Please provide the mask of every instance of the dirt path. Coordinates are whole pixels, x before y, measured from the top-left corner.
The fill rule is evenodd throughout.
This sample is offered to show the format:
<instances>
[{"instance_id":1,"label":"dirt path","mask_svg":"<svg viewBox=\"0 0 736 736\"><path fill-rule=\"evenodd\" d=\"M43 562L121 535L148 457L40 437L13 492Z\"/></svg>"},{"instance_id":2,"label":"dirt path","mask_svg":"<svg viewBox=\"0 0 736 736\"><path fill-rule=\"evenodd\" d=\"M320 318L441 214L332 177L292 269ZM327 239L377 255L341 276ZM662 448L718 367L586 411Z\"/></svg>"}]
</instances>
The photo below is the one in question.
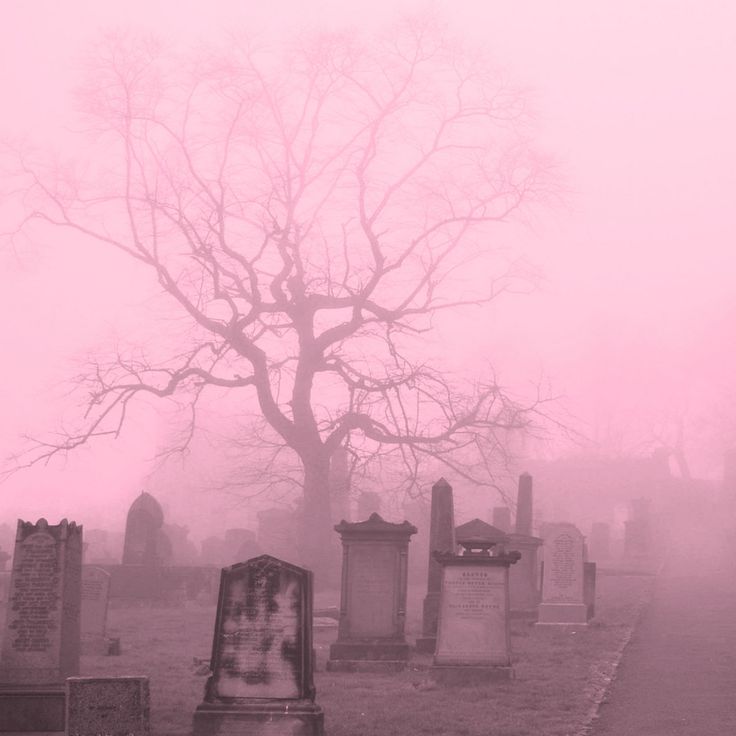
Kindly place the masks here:
<instances>
[{"instance_id":1,"label":"dirt path","mask_svg":"<svg viewBox=\"0 0 736 736\"><path fill-rule=\"evenodd\" d=\"M590 732L594 736L730 736L736 733L736 569L720 548L718 558L725 561L721 566L705 559L695 543L669 563L657 581L653 598L626 650L613 685Z\"/></svg>"}]
</instances>

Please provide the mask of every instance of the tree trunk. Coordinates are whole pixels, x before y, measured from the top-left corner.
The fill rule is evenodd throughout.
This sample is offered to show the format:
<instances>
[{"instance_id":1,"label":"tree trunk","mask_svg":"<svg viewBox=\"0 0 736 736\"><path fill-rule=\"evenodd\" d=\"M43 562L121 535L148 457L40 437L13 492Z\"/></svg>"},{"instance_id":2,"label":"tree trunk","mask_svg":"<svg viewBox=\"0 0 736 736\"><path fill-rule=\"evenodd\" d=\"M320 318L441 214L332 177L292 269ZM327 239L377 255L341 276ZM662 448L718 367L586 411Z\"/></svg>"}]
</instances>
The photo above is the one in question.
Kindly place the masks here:
<instances>
[{"instance_id":1,"label":"tree trunk","mask_svg":"<svg viewBox=\"0 0 736 736\"><path fill-rule=\"evenodd\" d=\"M311 455L307 460L303 459L304 471L303 504L301 544L303 564L314 572L315 586L322 589L338 585L340 570L340 555L338 535L334 530L331 517L329 483L329 456L325 451Z\"/></svg>"}]
</instances>

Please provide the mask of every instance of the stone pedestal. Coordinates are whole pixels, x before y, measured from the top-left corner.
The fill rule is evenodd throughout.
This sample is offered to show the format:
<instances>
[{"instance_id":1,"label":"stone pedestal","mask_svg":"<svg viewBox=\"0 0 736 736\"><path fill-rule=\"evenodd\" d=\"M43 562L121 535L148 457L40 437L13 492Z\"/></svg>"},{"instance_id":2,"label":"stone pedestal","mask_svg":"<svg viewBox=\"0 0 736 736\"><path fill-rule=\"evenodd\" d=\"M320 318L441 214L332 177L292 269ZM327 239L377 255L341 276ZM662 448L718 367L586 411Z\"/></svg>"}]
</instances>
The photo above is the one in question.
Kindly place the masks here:
<instances>
[{"instance_id":1,"label":"stone pedestal","mask_svg":"<svg viewBox=\"0 0 736 736\"><path fill-rule=\"evenodd\" d=\"M542 590L542 603L540 604L537 625L586 625L588 619L584 596L583 535L573 524L565 523L547 524L543 532L544 548L544 570Z\"/></svg>"},{"instance_id":2,"label":"stone pedestal","mask_svg":"<svg viewBox=\"0 0 736 736\"><path fill-rule=\"evenodd\" d=\"M14 560L8 597L7 617L0 659L0 731L39 731L64 729L64 679L79 673L82 540L82 527L66 520L51 527L44 518L35 524L18 520Z\"/></svg>"},{"instance_id":3,"label":"stone pedestal","mask_svg":"<svg viewBox=\"0 0 736 736\"><path fill-rule=\"evenodd\" d=\"M417 652L434 653L436 645L437 622L439 609L442 569L434 557L434 552L455 552L455 532L452 487L442 478L432 486L428 556L427 593L423 602L422 636L416 639L415 645Z\"/></svg>"},{"instance_id":4,"label":"stone pedestal","mask_svg":"<svg viewBox=\"0 0 736 736\"><path fill-rule=\"evenodd\" d=\"M247 562L222 569L211 664L213 674L207 680L204 702L197 707L193 719L193 736L217 736L249 734L268 736L323 736L323 710L314 702L312 628L312 575L309 571L263 554Z\"/></svg>"},{"instance_id":5,"label":"stone pedestal","mask_svg":"<svg viewBox=\"0 0 736 736\"><path fill-rule=\"evenodd\" d=\"M409 658L410 648L404 637L406 606L408 543L417 529L407 521L397 524L385 521L375 512L367 521L354 523L342 522L334 527L341 535L343 547L343 562L340 616L337 641L331 645L327 669L331 671L396 671L404 668Z\"/></svg>"},{"instance_id":6,"label":"stone pedestal","mask_svg":"<svg viewBox=\"0 0 736 736\"><path fill-rule=\"evenodd\" d=\"M511 665L509 625L509 567L519 559L518 553L501 553L495 556L490 555L487 547L475 553L474 548L466 547L464 555L436 553L436 558L442 566L442 586L436 651L430 677L440 684L473 684L514 677Z\"/></svg>"},{"instance_id":7,"label":"stone pedestal","mask_svg":"<svg viewBox=\"0 0 736 736\"><path fill-rule=\"evenodd\" d=\"M149 682L147 677L128 677L87 678L81 677L68 678L66 682L66 733L70 736L99 736L103 734L111 736L150 736L150 707Z\"/></svg>"}]
</instances>

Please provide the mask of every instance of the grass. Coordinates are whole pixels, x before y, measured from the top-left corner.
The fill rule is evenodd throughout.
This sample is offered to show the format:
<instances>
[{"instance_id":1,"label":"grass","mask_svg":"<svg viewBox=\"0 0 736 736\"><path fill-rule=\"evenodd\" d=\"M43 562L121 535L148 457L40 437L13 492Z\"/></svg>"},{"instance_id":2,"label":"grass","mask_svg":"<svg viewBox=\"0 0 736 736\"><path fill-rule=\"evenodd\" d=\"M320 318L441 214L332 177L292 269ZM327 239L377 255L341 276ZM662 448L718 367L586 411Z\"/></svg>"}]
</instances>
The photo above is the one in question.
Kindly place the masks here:
<instances>
[{"instance_id":1,"label":"grass","mask_svg":"<svg viewBox=\"0 0 736 736\"><path fill-rule=\"evenodd\" d=\"M431 655L414 655L408 670L393 675L328 673L324 670L330 643L336 639L336 629L315 629L317 701L325 711L326 732L330 736L377 736L439 734L446 736L566 736L576 734L584 726L611 677L620 650L652 585L652 578L640 576L608 576L599 574L595 618L588 627L568 628L537 627L521 621L512 621L512 647L516 680L478 687L436 688L428 681L426 669L431 663ZM214 607L190 605L184 608L111 607L108 618L108 635L121 638L122 654L117 657L82 657L82 674L88 676L148 675L151 681L152 725L154 736L177 736L190 733L192 714L203 697L205 676L193 663L193 657L209 658L215 612ZM422 590L410 590L407 638L411 642L419 632ZM336 604L336 593L317 595L316 606Z\"/></svg>"}]
</instances>

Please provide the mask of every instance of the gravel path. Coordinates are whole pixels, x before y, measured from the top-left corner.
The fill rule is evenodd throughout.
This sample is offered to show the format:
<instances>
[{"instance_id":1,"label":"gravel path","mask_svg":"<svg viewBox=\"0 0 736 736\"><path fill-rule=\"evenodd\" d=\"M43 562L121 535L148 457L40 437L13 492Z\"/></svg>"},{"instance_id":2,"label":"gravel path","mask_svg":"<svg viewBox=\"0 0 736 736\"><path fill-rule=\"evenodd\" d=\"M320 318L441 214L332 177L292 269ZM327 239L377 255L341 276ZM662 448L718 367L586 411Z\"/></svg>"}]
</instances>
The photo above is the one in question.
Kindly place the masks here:
<instances>
[{"instance_id":1,"label":"gravel path","mask_svg":"<svg viewBox=\"0 0 736 736\"><path fill-rule=\"evenodd\" d=\"M657 581L652 601L642 618L625 652L615 679L590 732L593 736L728 736L736 734L736 568L724 548L707 550L716 554L707 558L694 543L687 546L676 559L669 562ZM709 559L722 559L721 566Z\"/></svg>"}]
</instances>

